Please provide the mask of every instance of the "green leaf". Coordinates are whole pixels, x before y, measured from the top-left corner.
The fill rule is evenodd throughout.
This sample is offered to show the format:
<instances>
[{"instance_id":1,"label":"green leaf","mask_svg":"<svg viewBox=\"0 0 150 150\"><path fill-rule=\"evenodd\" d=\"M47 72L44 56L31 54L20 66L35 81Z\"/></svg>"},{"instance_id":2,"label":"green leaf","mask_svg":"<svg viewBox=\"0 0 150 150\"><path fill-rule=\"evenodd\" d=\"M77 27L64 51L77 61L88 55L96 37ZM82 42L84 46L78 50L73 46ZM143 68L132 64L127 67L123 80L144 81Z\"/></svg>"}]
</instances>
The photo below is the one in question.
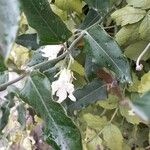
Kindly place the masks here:
<instances>
[{"instance_id":1,"label":"green leaf","mask_svg":"<svg viewBox=\"0 0 150 150\"><path fill-rule=\"evenodd\" d=\"M138 92L140 93L144 93L149 91L150 89L150 72L147 73L142 76L142 77L140 82L138 86Z\"/></svg>"},{"instance_id":2,"label":"green leaf","mask_svg":"<svg viewBox=\"0 0 150 150\"><path fill-rule=\"evenodd\" d=\"M109 0L85 0L85 1L88 5L94 9L96 9L99 13L100 11L101 15L104 15L109 12L110 4Z\"/></svg>"},{"instance_id":3,"label":"green leaf","mask_svg":"<svg viewBox=\"0 0 150 150\"><path fill-rule=\"evenodd\" d=\"M146 12L145 10L140 9L128 6L122 8L118 10L117 10L111 15L112 19L114 19L116 21L117 25L119 25L123 26L128 24L132 24L137 22L139 21L145 16Z\"/></svg>"},{"instance_id":4,"label":"green leaf","mask_svg":"<svg viewBox=\"0 0 150 150\"><path fill-rule=\"evenodd\" d=\"M150 1L148 0L126 0L128 4L138 8L141 8L146 9L150 8Z\"/></svg>"},{"instance_id":5,"label":"green leaf","mask_svg":"<svg viewBox=\"0 0 150 150\"><path fill-rule=\"evenodd\" d=\"M130 109L124 106L120 106L119 109L122 116L125 117L128 122L134 124L135 125L140 123L140 119L138 117L134 115L130 115L129 112Z\"/></svg>"},{"instance_id":6,"label":"green leaf","mask_svg":"<svg viewBox=\"0 0 150 150\"><path fill-rule=\"evenodd\" d=\"M66 114L64 110L61 106L61 105L53 101L51 94L51 85L47 77L40 73L36 72L34 72L29 76L23 89L21 90L20 95L23 101L24 101L33 107L38 115L43 119L45 123L45 127L44 131L47 142L55 149L58 150L74 150L79 149L77 150L82 150L81 139L79 130L77 128L71 120Z\"/></svg>"},{"instance_id":7,"label":"green leaf","mask_svg":"<svg viewBox=\"0 0 150 150\"><path fill-rule=\"evenodd\" d=\"M150 11L148 11L147 15L146 15L141 24L139 30L140 36L141 38L146 40L150 40L149 33L150 35Z\"/></svg>"},{"instance_id":8,"label":"green leaf","mask_svg":"<svg viewBox=\"0 0 150 150\"><path fill-rule=\"evenodd\" d=\"M90 53L93 58L92 57L92 61L96 63L96 64L100 64L102 66L112 70L112 71L116 73L117 78L122 82L131 82L130 72L130 68L129 64L127 60L122 53L121 50L115 41L99 26L98 25L93 27L88 30L86 36L84 37L85 39L85 48L88 52L87 51L88 55Z\"/></svg>"},{"instance_id":9,"label":"green leaf","mask_svg":"<svg viewBox=\"0 0 150 150\"><path fill-rule=\"evenodd\" d=\"M49 4L48 0L20 0L22 4L23 9L28 21L30 26L34 28L38 33L40 40L40 44L45 45L51 44L55 44L64 43L71 35L71 33L67 28L60 18L54 13L52 11Z\"/></svg>"},{"instance_id":10,"label":"green leaf","mask_svg":"<svg viewBox=\"0 0 150 150\"><path fill-rule=\"evenodd\" d=\"M135 42L137 42L137 40L140 40L139 28L140 24L139 23L135 23L137 24L127 25L125 26L120 29L116 35L116 39L117 43L121 46L127 46L132 43Z\"/></svg>"},{"instance_id":11,"label":"green leaf","mask_svg":"<svg viewBox=\"0 0 150 150\"><path fill-rule=\"evenodd\" d=\"M105 116L101 117L97 115L92 115L94 114L86 113L88 114L83 114L83 120L86 122L87 126L93 129L97 130L101 130L107 123L107 118Z\"/></svg>"},{"instance_id":12,"label":"green leaf","mask_svg":"<svg viewBox=\"0 0 150 150\"><path fill-rule=\"evenodd\" d=\"M31 54L31 58L29 62L28 61L28 66L32 66L47 60L47 58L42 56L42 52L39 50L35 50L37 51L32 51Z\"/></svg>"},{"instance_id":13,"label":"green leaf","mask_svg":"<svg viewBox=\"0 0 150 150\"><path fill-rule=\"evenodd\" d=\"M123 138L123 137L118 127L112 124L110 124L106 126L105 127L102 132L103 136L104 141L105 139L106 144L108 147L109 148L112 150L122 150Z\"/></svg>"},{"instance_id":14,"label":"green leaf","mask_svg":"<svg viewBox=\"0 0 150 150\"><path fill-rule=\"evenodd\" d=\"M0 107L0 116L1 114L0 121L0 132L3 130L6 125L7 125L10 113L10 109L14 106L13 97L14 99L14 94L10 93L5 97L6 99L7 100L0 99L4 101Z\"/></svg>"},{"instance_id":15,"label":"green leaf","mask_svg":"<svg viewBox=\"0 0 150 150\"><path fill-rule=\"evenodd\" d=\"M140 118L149 123L150 121L150 91L148 91L148 92L141 96L137 96L134 98L133 99L131 104L130 105L130 106L135 114L137 114Z\"/></svg>"},{"instance_id":16,"label":"green leaf","mask_svg":"<svg viewBox=\"0 0 150 150\"><path fill-rule=\"evenodd\" d=\"M1 55L6 59L7 59L11 50L13 43L14 43L18 28L18 25L20 16L19 1L17 0L8 0L10 1L5 0L1 0L0 3L0 55Z\"/></svg>"},{"instance_id":17,"label":"green leaf","mask_svg":"<svg viewBox=\"0 0 150 150\"><path fill-rule=\"evenodd\" d=\"M77 100L75 103L71 103L68 107L69 111L72 112L74 110L79 110L88 106L89 105L94 103L98 101L98 100L105 99L107 97L106 86L107 85L103 85L103 84L100 80L96 79L97 80L94 80L87 85L81 89L76 90L74 93L75 96Z\"/></svg>"},{"instance_id":18,"label":"green leaf","mask_svg":"<svg viewBox=\"0 0 150 150\"><path fill-rule=\"evenodd\" d=\"M39 48L40 47L38 43L37 42L37 34L36 33L34 34L23 34L17 37L16 39L16 43L23 46L28 48L29 49L35 50Z\"/></svg>"},{"instance_id":19,"label":"green leaf","mask_svg":"<svg viewBox=\"0 0 150 150\"><path fill-rule=\"evenodd\" d=\"M148 44L150 42L146 41L141 41L143 40L139 41L138 41L128 46L125 50L124 54L129 58L132 60L136 61L139 56ZM141 59L142 60L146 60L150 58L150 51L148 50Z\"/></svg>"},{"instance_id":20,"label":"green leaf","mask_svg":"<svg viewBox=\"0 0 150 150\"><path fill-rule=\"evenodd\" d=\"M97 104L105 109L113 109L117 108L118 104L119 104L119 100L117 96L113 95L109 95L108 99L106 100L97 102Z\"/></svg>"}]
</instances>

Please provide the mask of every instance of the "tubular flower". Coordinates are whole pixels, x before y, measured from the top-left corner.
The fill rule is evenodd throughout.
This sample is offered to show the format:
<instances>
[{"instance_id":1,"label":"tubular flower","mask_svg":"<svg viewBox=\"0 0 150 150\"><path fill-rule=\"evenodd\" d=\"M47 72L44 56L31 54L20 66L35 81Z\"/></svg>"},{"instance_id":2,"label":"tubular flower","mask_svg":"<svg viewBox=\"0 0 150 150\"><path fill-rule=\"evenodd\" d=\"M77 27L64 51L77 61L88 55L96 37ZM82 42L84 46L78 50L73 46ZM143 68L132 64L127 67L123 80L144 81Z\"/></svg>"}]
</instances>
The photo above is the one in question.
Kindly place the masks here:
<instances>
[{"instance_id":1,"label":"tubular flower","mask_svg":"<svg viewBox=\"0 0 150 150\"><path fill-rule=\"evenodd\" d=\"M73 74L70 70L64 69L62 71L61 69L60 75L58 79L59 80L57 80L52 83L52 94L55 95L55 93L58 98L58 101L56 102L60 103L64 101L67 97L68 94L68 97L71 99L69 100L76 101L76 99L73 94L74 90L74 85L72 84L73 78Z\"/></svg>"}]
</instances>

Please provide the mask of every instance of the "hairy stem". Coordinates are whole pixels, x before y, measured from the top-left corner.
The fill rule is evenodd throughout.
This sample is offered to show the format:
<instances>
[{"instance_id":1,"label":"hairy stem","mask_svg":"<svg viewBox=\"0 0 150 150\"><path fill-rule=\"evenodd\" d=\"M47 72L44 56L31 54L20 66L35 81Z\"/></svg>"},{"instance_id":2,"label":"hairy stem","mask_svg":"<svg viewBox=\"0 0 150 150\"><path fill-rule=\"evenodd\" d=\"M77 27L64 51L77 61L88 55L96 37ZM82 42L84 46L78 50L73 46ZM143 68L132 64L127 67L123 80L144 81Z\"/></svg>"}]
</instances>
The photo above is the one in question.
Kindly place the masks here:
<instances>
[{"instance_id":1,"label":"hairy stem","mask_svg":"<svg viewBox=\"0 0 150 150\"><path fill-rule=\"evenodd\" d=\"M137 71L141 71L143 69L143 65L141 64L140 63L141 58L142 58L147 51L150 50L149 47L150 49L150 43L149 43L139 56L136 62L136 69Z\"/></svg>"}]
</instances>

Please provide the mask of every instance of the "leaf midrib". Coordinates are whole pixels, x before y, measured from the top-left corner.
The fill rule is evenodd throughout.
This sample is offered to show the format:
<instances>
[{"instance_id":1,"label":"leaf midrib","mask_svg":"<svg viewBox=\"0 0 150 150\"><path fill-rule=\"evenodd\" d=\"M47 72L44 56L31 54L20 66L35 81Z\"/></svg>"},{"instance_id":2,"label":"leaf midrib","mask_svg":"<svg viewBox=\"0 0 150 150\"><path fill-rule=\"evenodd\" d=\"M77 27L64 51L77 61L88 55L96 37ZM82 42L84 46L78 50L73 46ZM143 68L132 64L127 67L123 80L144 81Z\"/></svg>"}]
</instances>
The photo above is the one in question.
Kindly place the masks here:
<instances>
[{"instance_id":1,"label":"leaf midrib","mask_svg":"<svg viewBox=\"0 0 150 150\"><path fill-rule=\"evenodd\" d=\"M56 38L58 38L57 34L50 28L47 22L41 14L43 14L39 12L37 8L34 4L32 0L30 0L31 4L32 4L36 11L45 23L50 31L54 34Z\"/></svg>"},{"instance_id":2,"label":"leaf midrib","mask_svg":"<svg viewBox=\"0 0 150 150\"><path fill-rule=\"evenodd\" d=\"M37 93L40 99L40 100L42 103L46 111L46 110L48 115L51 119L53 121L53 124L54 124L55 128L56 128L59 134L59 136L58 137L60 137L60 140L59 141L61 143L61 145L64 145L64 142L62 142L62 139L64 139L62 133L58 131L60 131L60 129L58 128L58 126L56 125L55 121L52 116L50 115L50 113L45 103L44 100L41 95L38 89L36 88L36 85L34 84L34 81L31 79L31 77L29 77L29 80L30 80L31 84L33 85L34 88L35 88L35 90ZM67 147L67 143L65 147ZM65 141L65 140L64 140ZM66 142L65 142L66 143Z\"/></svg>"},{"instance_id":3,"label":"leaf midrib","mask_svg":"<svg viewBox=\"0 0 150 150\"><path fill-rule=\"evenodd\" d=\"M117 68L120 72L121 70L121 73L125 74L123 72L118 66L108 53L103 49L103 47L98 44L97 41L95 41L93 37L92 37L88 31L86 32L89 34L87 34L96 44L101 50L102 48L103 54L104 52L113 63Z\"/></svg>"}]
</instances>

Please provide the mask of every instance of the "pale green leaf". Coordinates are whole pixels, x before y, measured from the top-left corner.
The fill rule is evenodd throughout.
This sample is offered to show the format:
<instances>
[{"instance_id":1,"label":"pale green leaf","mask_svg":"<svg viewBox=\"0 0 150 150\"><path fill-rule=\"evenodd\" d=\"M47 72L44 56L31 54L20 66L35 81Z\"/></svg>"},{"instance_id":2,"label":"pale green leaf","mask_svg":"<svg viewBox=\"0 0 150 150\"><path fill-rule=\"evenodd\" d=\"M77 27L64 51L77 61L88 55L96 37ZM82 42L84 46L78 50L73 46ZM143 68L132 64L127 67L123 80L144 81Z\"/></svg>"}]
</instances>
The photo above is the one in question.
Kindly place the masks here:
<instances>
[{"instance_id":1,"label":"pale green leaf","mask_svg":"<svg viewBox=\"0 0 150 150\"><path fill-rule=\"evenodd\" d=\"M145 10L140 9L128 6L122 8L118 10L117 10L111 15L112 19L114 19L116 21L117 25L119 25L123 26L128 24L132 24L137 22L139 21L145 16L146 12Z\"/></svg>"},{"instance_id":2,"label":"pale green leaf","mask_svg":"<svg viewBox=\"0 0 150 150\"><path fill-rule=\"evenodd\" d=\"M89 142L86 144L86 150L91 150L102 149L103 150L102 141L102 139L98 136L96 136L96 132L92 129L88 128L86 130L86 136L85 141L87 141L93 137L95 138L93 139Z\"/></svg>"},{"instance_id":3,"label":"pale green leaf","mask_svg":"<svg viewBox=\"0 0 150 150\"><path fill-rule=\"evenodd\" d=\"M144 93L150 90L150 72L149 72L145 74L144 74L141 79L141 81L138 87L138 92L140 93Z\"/></svg>"},{"instance_id":4,"label":"pale green leaf","mask_svg":"<svg viewBox=\"0 0 150 150\"><path fill-rule=\"evenodd\" d=\"M150 35L149 37L150 33L150 11L148 11L147 15L146 15L141 24L139 30L140 36L141 38L146 40L150 40Z\"/></svg>"},{"instance_id":5,"label":"pale green leaf","mask_svg":"<svg viewBox=\"0 0 150 150\"><path fill-rule=\"evenodd\" d=\"M148 0L126 0L128 4L133 6L136 7L146 9L150 8L150 1Z\"/></svg>"},{"instance_id":6,"label":"pale green leaf","mask_svg":"<svg viewBox=\"0 0 150 150\"><path fill-rule=\"evenodd\" d=\"M83 114L83 120L86 122L87 126L93 129L100 130L107 124L107 119L104 115L104 117L97 116L99 115L95 115L88 113L87 114Z\"/></svg>"},{"instance_id":7,"label":"pale green leaf","mask_svg":"<svg viewBox=\"0 0 150 150\"><path fill-rule=\"evenodd\" d=\"M68 11L71 9L79 13L82 13L82 1L80 0L55 0L54 4L59 8L63 10Z\"/></svg>"},{"instance_id":8,"label":"pale green leaf","mask_svg":"<svg viewBox=\"0 0 150 150\"><path fill-rule=\"evenodd\" d=\"M71 63L70 69L75 72L82 76L84 76L85 75L83 66L80 64L75 60L72 64Z\"/></svg>"},{"instance_id":9,"label":"pale green leaf","mask_svg":"<svg viewBox=\"0 0 150 150\"><path fill-rule=\"evenodd\" d=\"M133 124L136 125L134 124L139 124L140 123L140 119L135 115L134 114L132 115L129 113L130 109L124 106L120 106L119 109L122 116L125 117L128 122Z\"/></svg>"},{"instance_id":10,"label":"pale green leaf","mask_svg":"<svg viewBox=\"0 0 150 150\"><path fill-rule=\"evenodd\" d=\"M103 138L105 141L108 148L112 150L122 150L123 148L122 149L123 141L123 137L121 133L121 132L118 127L112 124L108 124L110 125L105 126L102 132L103 136Z\"/></svg>"},{"instance_id":11,"label":"pale green leaf","mask_svg":"<svg viewBox=\"0 0 150 150\"><path fill-rule=\"evenodd\" d=\"M135 97L132 99L132 104L131 102L130 106L135 114L137 114L140 118L149 123L150 121L150 91L148 91L148 92L144 94L141 96L139 96L139 95Z\"/></svg>"},{"instance_id":12,"label":"pale green leaf","mask_svg":"<svg viewBox=\"0 0 150 150\"><path fill-rule=\"evenodd\" d=\"M127 44L127 47L130 43L135 42L140 39L139 36L140 38L139 29L139 25L141 24L137 23L136 24L128 25L125 26L120 29L116 35L116 40L120 46L126 46Z\"/></svg>"},{"instance_id":13,"label":"pale green leaf","mask_svg":"<svg viewBox=\"0 0 150 150\"><path fill-rule=\"evenodd\" d=\"M108 99L105 99L107 100L97 102L97 104L105 109L113 109L117 108L117 107L119 103L119 98L117 96L113 95L109 95Z\"/></svg>"},{"instance_id":14,"label":"pale green leaf","mask_svg":"<svg viewBox=\"0 0 150 150\"><path fill-rule=\"evenodd\" d=\"M133 84L129 85L128 91L133 92L137 92L138 91L138 87L140 83L140 82L137 75L133 72L132 71L132 76Z\"/></svg>"},{"instance_id":15,"label":"pale green leaf","mask_svg":"<svg viewBox=\"0 0 150 150\"><path fill-rule=\"evenodd\" d=\"M129 58L132 60L136 61L139 56L148 44L150 42L144 41L140 40L142 41L138 41L134 43L129 45L125 50L124 54ZM149 49L144 55L141 59L142 60L146 60L150 58L150 47Z\"/></svg>"},{"instance_id":16,"label":"pale green leaf","mask_svg":"<svg viewBox=\"0 0 150 150\"><path fill-rule=\"evenodd\" d=\"M12 47L15 40L18 29L18 27L20 16L20 8L19 1L17 0L1 0L0 3L0 55L1 55L6 59L7 59L10 53Z\"/></svg>"}]
</instances>

